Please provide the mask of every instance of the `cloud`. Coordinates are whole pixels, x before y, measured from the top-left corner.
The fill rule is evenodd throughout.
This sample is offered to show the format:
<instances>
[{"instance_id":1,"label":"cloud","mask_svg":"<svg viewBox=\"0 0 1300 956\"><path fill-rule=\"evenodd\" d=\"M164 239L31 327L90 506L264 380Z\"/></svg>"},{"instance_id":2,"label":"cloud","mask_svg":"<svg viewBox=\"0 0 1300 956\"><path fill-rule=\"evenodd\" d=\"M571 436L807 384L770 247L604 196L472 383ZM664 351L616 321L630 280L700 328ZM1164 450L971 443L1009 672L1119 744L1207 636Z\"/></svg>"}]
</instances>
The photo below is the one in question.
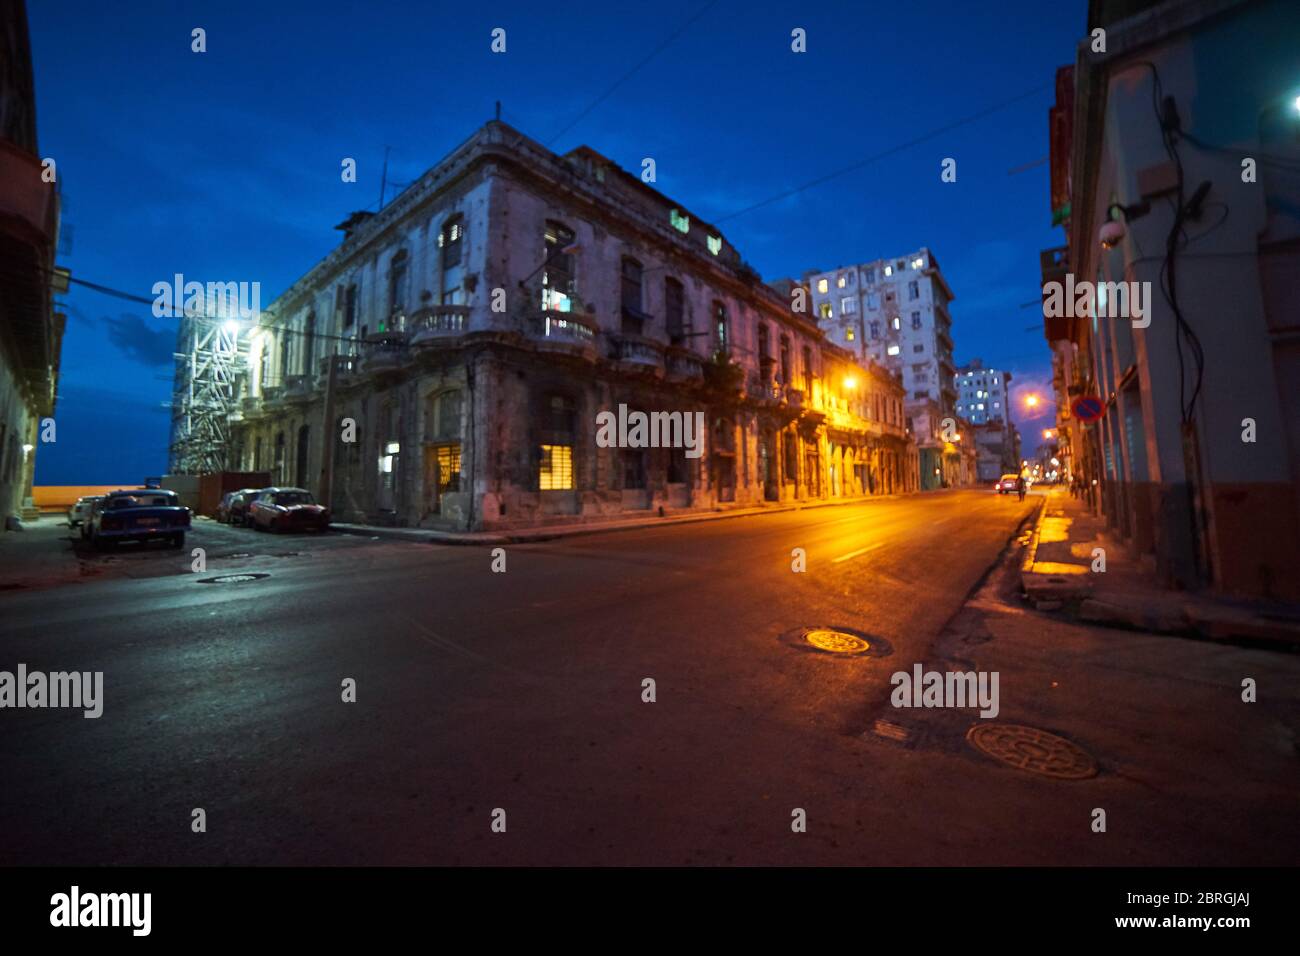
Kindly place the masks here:
<instances>
[{"instance_id":1,"label":"cloud","mask_svg":"<svg viewBox=\"0 0 1300 956\"><path fill-rule=\"evenodd\" d=\"M105 316L103 320L110 342L129 359L151 367L167 367L173 364L176 331L172 328L157 330L135 315L124 314L116 318Z\"/></svg>"}]
</instances>

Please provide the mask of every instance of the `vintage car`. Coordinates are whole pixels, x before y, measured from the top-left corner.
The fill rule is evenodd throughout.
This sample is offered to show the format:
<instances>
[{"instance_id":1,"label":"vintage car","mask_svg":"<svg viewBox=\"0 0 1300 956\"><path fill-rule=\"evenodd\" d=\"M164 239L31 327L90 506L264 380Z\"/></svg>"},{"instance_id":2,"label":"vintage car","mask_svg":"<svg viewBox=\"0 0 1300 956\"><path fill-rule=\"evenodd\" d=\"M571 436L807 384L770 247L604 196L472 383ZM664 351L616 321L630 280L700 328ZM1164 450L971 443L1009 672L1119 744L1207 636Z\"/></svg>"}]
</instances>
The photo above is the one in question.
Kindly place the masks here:
<instances>
[{"instance_id":1,"label":"vintage car","mask_svg":"<svg viewBox=\"0 0 1300 956\"><path fill-rule=\"evenodd\" d=\"M216 513L216 520L235 526L246 526L248 517L248 505L261 489L249 488L239 490L226 493L218 505Z\"/></svg>"},{"instance_id":2,"label":"vintage car","mask_svg":"<svg viewBox=\"0 0 1300 956\"><path fill-rule=\"evenodd\" d=\"M103 496L81 496L68 512L68 528L77 528L83 526L89 517L94 501L102 500Z\"/></svg>"},{"instance_id":3,"label":"vintage car","mask_svg":"<svg viewBox=\"0 0 1300 956\"><path fill-rule=\"evenodd\" d=\"M167 540L173 547L180 548L191 525L191 511L180 504L178 496L172 491L157 489L137 489L112 492L95 504L89 523L88 538L96 548L105 548L125 540L145 541L159 538Z\"/></svg>"},{"instance_id":4,"label":"vintage car","mask_svg":"<svg viewBox=\"0 0 1300 956\"><path fill-rule=\"evenodd\" d=\"M1017 481L1019 477L1017 474L1005 474L994 484L994 490L1001 494L1015 493L1017 490Z\"/></svg>"},{"instance_id":5,"label":"vintage car","mask_svg":"<svg viewBox=\"0 0 1300 956\"><path fill-rule=\"evenodd\" d=\"M317 503L309 491L299 488L282 488L274 487L260 490L251 502L248 511L250 524L256 529L277 532L313 529L321 531L328 529L330 518L328 509Z\"/></svg>"}]
</instances>

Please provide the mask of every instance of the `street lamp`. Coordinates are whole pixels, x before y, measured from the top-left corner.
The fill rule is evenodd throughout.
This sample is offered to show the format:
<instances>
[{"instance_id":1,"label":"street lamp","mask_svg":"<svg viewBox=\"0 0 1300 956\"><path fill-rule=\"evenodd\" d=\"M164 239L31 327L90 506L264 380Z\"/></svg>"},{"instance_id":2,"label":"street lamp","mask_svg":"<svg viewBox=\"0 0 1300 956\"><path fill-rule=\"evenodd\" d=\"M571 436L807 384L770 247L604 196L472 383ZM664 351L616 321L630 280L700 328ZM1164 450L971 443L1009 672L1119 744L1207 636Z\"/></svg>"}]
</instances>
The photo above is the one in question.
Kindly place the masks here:
<instances>
[{"instance_id":1,"label":"street lamp","mask_svg":"<svg viewBox=\"0 0 1300 956\"><path fill-rule=\"evenodd\" d=\"M850 375L845 377L843 381L843 385L845 389L851 391L856 388L857 384L855 377Z\"/></svg>"}]
</instances>

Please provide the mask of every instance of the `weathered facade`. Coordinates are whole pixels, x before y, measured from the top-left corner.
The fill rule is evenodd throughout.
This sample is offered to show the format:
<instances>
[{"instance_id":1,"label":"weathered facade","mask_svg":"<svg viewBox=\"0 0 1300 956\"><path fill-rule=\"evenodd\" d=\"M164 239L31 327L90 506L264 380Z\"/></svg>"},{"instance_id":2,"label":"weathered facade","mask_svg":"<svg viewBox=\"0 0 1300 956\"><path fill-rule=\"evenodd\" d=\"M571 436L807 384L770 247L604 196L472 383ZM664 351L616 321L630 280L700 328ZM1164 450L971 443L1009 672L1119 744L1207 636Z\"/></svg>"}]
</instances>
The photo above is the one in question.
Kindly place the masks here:
<instances>
[{"instance_id":1,"label":"weathered facade","mask_svg":"<svg viewBox=\"0 0 1300 956\"><path fill-rule=\"evenodd\" d=\"M314 489L343 520L460 530L517 527L911 489L902 386L895 376L827 343L816 323L792 310L789 297L762 283L719 232L589 148L558 156L503 123L491 121L378 214L356 214L344 224L344 243L270 305L253 334L230 465L241 470L270 470L275 481ZM704 413L706 426L698 457L687 447L600 447L596 415L622 407L647 413Z\"/></svg>"},{"instance_id":2,"label":"weathered facade","mask_svg":"<svg viewBox=\"0 0 1300 956\"><path fill-rule=\"evenodd\" d=\"M54 270L59 224L59 198L55 183L48 180L37 146L34 85L25 6L21 2L0 7L0 531L11 526L20 515L34 519L38 513L31 500L36 449L52 437L40 423L53 415L65 317L55 311L52 289L57 287L61 276Z\"/></svg>"}]
</instances>

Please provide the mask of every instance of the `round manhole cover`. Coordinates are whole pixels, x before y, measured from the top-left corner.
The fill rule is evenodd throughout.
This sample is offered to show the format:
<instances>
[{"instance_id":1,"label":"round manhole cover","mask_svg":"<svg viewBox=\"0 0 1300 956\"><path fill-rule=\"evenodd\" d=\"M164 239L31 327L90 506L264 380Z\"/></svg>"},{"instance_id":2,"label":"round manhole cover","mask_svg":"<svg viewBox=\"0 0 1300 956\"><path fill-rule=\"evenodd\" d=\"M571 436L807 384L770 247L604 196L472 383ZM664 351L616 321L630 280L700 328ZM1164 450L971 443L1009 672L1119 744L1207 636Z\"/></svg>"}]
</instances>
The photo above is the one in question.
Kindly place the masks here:
<instances>
[{"instance_id":1,"label":"round manhole cover","mask_svg":"<svg viewBox=\"0 0 1300 956\"><path fill-rule=\"evenodd\" d=\"M808 651L833 654L846 657L853 656L882 657L892 653L892 646L884 639L855 629L833 625L799 627L782 633L781 640L793 647Z\"/></svg>"},{"instance_id":2,"label":"round manhole cover","mask_svg":"<svg viewBox=\"0 0 1300 956\"><path fill-rule=\"evenodd\" d=\"M812 628L805 633L804 638L809 644L818 649L832 653L843 654L859 654L870 650L870 643L866 640L853 634L838 630L826 628Z\"/></svg>"},{"instance_id":3,"label":"round manhole cover","mask_svg":"<svg viewBox=\"0 0 1300 956\"><path fill-rule=\"evenodd\" d=\"M1019 725L1001 724L978 724L970 728L966 736L968 742L976 749L987 755L1016 768L1052 778L1077 780L1091 778L1097 774L1099 768L1094 758L1072 742L1043 730Z\"/></svg>"},{"instance_id":4,"label":"round manhole cover","mask_svg":"<svg viewBox=\"0 0 1300 956\"><path fill-rule=\"evenodd\" d=\"M198 583L217 584L234 584L247 582L269 577L269 573L243 573L217 576L198 580Z\"/></svg>"}]
</instances>

